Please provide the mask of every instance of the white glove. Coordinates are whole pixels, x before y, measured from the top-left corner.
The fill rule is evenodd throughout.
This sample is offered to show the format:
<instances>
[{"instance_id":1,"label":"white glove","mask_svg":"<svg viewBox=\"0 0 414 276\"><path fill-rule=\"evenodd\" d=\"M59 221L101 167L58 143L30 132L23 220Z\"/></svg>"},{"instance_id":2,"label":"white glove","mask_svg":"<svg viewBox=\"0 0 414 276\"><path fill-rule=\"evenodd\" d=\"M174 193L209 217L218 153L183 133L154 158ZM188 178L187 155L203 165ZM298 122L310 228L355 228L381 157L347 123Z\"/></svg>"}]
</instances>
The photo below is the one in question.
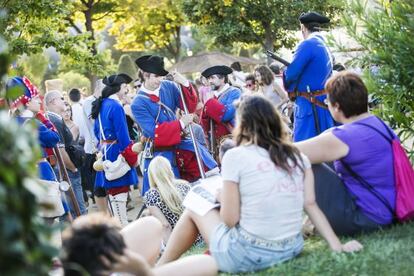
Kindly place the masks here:
<instances>
[{"instance_id":1,"label":"white glove","mask_svg":"<svg viewBox=\"0 0 414 276\"><path fill-rule=\"evenodd\" d=\"M176 71L172 71L174 72L171 72L171 74L173 77L175 82L184 86L187 87L189 86L189 82L183 75Z\"/></svg>"},{"instance_id":2,"label":"white glove","mask_svg":"<svg viewBox=\"0 0 414 276\"><path fill-rule=\"evenodd\" d=\"M193 122L194 116L194 114L186 114L182 116L180 120L184 126L185 127L189 125L189 124Z\"/></svg>"}]
</instances>

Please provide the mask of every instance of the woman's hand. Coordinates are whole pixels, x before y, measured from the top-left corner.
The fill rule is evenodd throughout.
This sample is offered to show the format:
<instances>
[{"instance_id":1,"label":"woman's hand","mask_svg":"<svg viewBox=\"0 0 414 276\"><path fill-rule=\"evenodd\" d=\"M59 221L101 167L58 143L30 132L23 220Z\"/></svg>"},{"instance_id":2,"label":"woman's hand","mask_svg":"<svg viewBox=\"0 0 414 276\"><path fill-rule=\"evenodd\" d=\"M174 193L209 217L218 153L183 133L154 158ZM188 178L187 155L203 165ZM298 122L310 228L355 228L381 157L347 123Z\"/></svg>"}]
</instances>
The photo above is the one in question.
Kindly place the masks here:
<instances>
[{"instance_id":1,"label":"woman's hand","mask_svg":"<svg viewBox=\"0 0 414 276\"><path fill-rule=\"evenodd\" d=\"M348 253L355 252L359 251L363 249L363 245L356 240L352 240L350 241L349 241L344 244L342 244L342 251Z\"/></svg>"}]
</instances>

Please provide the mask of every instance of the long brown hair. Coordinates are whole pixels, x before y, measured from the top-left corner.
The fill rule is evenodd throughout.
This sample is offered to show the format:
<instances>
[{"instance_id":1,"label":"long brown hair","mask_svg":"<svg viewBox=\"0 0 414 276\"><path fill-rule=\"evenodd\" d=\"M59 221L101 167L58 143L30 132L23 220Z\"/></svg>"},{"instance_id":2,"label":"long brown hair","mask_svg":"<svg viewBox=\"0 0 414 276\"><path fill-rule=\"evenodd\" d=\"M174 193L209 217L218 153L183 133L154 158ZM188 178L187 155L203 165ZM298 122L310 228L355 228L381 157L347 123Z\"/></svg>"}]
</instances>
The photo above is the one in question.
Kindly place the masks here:
<instances>
[{"instance_id":1,"label":"long brown hair","mask_svg":"<svg viewBox=\"0 0 414 276\"><path fill-rule=\"evenodd\" d=\"M241 101L237 111L237 116L238 122L234 133L236 142L238 146L245 142L250 142L267 150L272 161L276 165L291 174L293 168L297 167L304 173L304 167L302 158L298 149L292 145L288 138L285 130L286 128L278 112L270 101L261 96L251 96Z\"/></svg>"},{"instance_id":2,"label":"long brown hair","mask_svg":"<svg viewBox=\"0 0 414 276\"><path fill-rule=\"evenodd\" d=\"M260 74L261 78L261 82L265 85L271 85L274 81L274 76L271 70L268 66L262 65L258 66L254 69L254 70Z\"/></svg>"}]
</instances>

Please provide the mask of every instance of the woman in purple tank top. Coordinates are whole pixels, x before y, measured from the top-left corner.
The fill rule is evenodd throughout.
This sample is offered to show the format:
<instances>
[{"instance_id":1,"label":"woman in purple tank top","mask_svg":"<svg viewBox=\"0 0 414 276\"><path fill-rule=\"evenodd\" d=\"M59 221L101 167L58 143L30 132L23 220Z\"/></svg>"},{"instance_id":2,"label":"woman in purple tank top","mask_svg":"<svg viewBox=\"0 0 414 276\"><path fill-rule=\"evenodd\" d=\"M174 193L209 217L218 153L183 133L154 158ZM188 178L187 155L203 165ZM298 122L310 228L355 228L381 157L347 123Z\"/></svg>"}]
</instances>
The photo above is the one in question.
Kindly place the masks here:
<instances>
[{"instance_id":1,"label":"woman in purple tank top","mask_svg":"<svg viewBox=\"0 0 414 276\"><path fill-rule=\"evenodd\" d=\"M308 156L312 164L319 164L325 162L333 162L334 170L325 164L314 165L316 195L318 204L327 217L335 232L339 235L352 235L364 232L370 232L388 225L393 222L395 206L395 189L392 150L391 145L381 134L388 136L395 135L379 118L368 113L368 96L367 89L360 77L353 73L344 71L335 75L328 80L325 88L328 94L327 102L329 110L334 119L344 125L329 130L316 137L296 144L301 151Z\"/></svg>"}]
</instances>

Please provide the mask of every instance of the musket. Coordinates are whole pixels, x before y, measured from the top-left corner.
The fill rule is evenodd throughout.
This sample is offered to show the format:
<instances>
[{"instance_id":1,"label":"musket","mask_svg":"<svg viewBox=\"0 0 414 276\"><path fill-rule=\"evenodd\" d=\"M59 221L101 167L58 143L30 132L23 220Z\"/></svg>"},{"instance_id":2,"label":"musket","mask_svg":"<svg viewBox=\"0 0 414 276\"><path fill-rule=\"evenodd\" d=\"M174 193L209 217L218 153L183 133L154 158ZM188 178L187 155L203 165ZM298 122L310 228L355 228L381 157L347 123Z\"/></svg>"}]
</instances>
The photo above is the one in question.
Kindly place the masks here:
<instances>
[{"instance_id":1,"label":"musket","mask_svg":"<svg viewBox=\"0 0 414 276\"><path fill-rule=\"evenodd\" d=\"M309 94L311 100L310 101L312 106L312 110L314 119L315 130L316 130L318 136L321 133L320 128L318 115L316 107L313 101L312 102L312 97L313 97L311 93L310 88L311 87L307 86L307 91Z\"/></svg>"},{"instance_id":2,"label":"musket","mask_svg":"<svg viewBox=\"0 0 414 276\"><path fill-rule=\"evenodd\" d=\"M209 135L209 140L210 152L215 158L216 148L214 134L214 123L212 119L209 119L210 126Z\"/></svg>"},{"instance_id":3,"label":"musket","mask_svg":"<svg viewBox=\"0 0 414 276\"><path fill-rule=\"evenodd\" d=\"M275 60L280 62L281 63L286 66L289 66L290 64L291 63L282 58L278 56L274 53L269 50L265 50L267 51L265 52L267 56Z\"/></svg>"},{"instance_id":4,"label":"musket","mask_svg":"<svg viewBox=\"0 0 414 276\"><path fill-rule=\"evenodd\" d=\"M188 126L190 133L191 139L193 143L196 157L197 162L200 173L201 178L204 179L206 178L204 170L199 151L199 148L196 140L195 139L194 133L193 130L191 123ZM178 86L178 87L183 104L184 112L185 114L189 114L188 110L183 93L181 87L180 83Z\"/></svg>"},{"instance_id":5,"label":"musket","mask_svg":"<svg viewBox=\"0 0 414 276\"><path fill-rule=\"evenodd\" d=\"M74 193L70 179L68 175L67 170L62 158L59 147L55 146L53 149L55 153L57 160L60 172L61 175L63 180L67 182L69 185L68 191L70 199L76 215L78 217L81 215L80 208Z\"/></svg>"}]
</instances>

